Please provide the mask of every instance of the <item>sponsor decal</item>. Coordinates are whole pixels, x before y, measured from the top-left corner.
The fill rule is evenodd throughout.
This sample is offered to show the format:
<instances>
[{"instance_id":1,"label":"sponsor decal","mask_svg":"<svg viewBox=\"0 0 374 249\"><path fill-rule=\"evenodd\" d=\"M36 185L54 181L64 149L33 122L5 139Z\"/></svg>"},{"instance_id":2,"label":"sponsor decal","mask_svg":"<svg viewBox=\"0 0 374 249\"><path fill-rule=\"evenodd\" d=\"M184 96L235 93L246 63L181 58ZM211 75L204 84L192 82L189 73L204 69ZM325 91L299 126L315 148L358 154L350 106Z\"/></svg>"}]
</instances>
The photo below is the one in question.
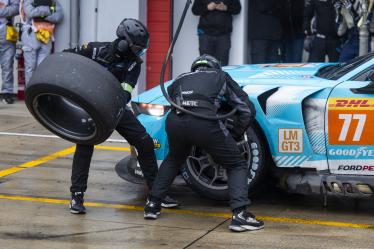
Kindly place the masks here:
<instances>
[{"instance_id":1,"label":"sponsor decal","mask_svg":"<svg viewBox=\"0 0 374 249\"><path fill-rule=\"evenodd\" d=\"M330 98L328 104L328 124L329 145L374 145L374 133L370 131L374 124L374 98Z\"/></svg>"},{"instance_id":2,"label":"sponsor decal","mask_svg":"<svg viewBox=\"0 0 374 249\"><path fill-rule=\"evenodd\" d=\"M141 170L139 169L135 169L134 172L135 175L142 177L144 177L144 176Z\"/></svg>"},{"instance_id":3,"label":"sponsor decal","mask_svg":"<svg viewBox=\"0 0 374 249\"><path fill-rule=\"evenodd\" d=\"M198 107L198 102L196 101L191 101L193 100L187 101L183 100L182 103L183 106L194 107Z\"/></svg>"},{"instance_id":4,"label":"sponsor decal","mask_svg":"<svg viewBox=\"0 0 374 249\"><path fill-rule=\"evenodd\" d=\"M338 170L339 171L357 171L366 172L370 172L374 171L374 166L370 166L366 165L362 166L363 165L339 165Z\"/></svg>"},{"instance_id":5,"label":"sponsor decal","mask_svg":"<svg viewBox=\"0 0 374 249\"><path fill-rule=\"evenodd\" d=\"M374 157L374 150L370 149L367 148L369 147L361 147L357 149L330 149L329 151L329 155L332 156L348 156L353 157L357 159L363 157Z\"/></svg>"},{"instance_id":6,"label":"sponsor decal","mask_svg":"<svg viewBox=\"0 0 374 249\"><path fill-rule=\"evenodd\" d=\"M264 68L270 67L277 68L298 68L305 67L311 64L306 63L296 64L289 63L291 64L266 64L261 66Z\"/></svg>"},{"instance_id":7,"label":"sponsor decal","mask_svg":"<svg viewBox=\"0 0 374 249\"><path fill-rule=\"evenodd\" d=\"M357 110L359 109L374 110L374 98L330 98L328 104L329 110Z\"/></svg>"},{"instance_id":8,"label":"sponsor decal","mask_svg":"<svg viewBox=\"0 0 374 249\"><path fill-rule=\"evenodd\" d=\"M293 153L298 154L303 153L304 148L303 141L303 130L301 129L279 129L278 132L278 145L279 153Z\"/></svg>"},{"instance_id":9,"label":"sponsor decal","mask_svg":"<svg viewBox=\"0 0 374 249\"><path fill-rule=\"evenodd\" d=\"M194 93L194 91L192 90L188 91L182 91L182 94L185 95L190 95Z\"/></svg>"},{"instance_id":10,"label":"sponsor decal","mask_svg":"<svg viewBox=\"0 0 374 249\"><path fill-rule=\"evenodd\" d=\"M159 149L161 148L161 144L159 143L157 139L153 139L154 145L154 149L158 150Z\"/></svg>"}]
</instances>

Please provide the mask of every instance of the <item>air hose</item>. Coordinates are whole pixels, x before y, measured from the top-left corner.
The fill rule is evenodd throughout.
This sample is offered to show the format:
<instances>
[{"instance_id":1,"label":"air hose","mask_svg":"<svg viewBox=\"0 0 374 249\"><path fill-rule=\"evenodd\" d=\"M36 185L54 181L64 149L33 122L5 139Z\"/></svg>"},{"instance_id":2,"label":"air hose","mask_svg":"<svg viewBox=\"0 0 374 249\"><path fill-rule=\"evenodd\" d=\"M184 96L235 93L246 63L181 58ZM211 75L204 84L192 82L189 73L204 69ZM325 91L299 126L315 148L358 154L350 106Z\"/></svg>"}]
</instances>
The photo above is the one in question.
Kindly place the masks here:
<instances>
[{"instance_id":1,"label":"air hose","mask_svg":"<svg viewBox=\"0 0 374 249\"><path fill-rule=\"evenodd\" d=\"M178 39L181 29L185 20L186 15L189 8L192 2L192 0L187 0L187 1L180 20L175 34L171 43L167 54L162 67L160 78L160 84L161 90L163 94L166 99L171 105L173 107L182 112L202 119L211 120L218 120L225 119L233 115L234 115L237 110L235 107L231 112L230 112L224 115L218 116L213 116L205 115L193 112L185 109L177 104L171 99L166 90L165 87L164 79L167 66L173 52L175 44Z\"/></svg>"}]
</instances>

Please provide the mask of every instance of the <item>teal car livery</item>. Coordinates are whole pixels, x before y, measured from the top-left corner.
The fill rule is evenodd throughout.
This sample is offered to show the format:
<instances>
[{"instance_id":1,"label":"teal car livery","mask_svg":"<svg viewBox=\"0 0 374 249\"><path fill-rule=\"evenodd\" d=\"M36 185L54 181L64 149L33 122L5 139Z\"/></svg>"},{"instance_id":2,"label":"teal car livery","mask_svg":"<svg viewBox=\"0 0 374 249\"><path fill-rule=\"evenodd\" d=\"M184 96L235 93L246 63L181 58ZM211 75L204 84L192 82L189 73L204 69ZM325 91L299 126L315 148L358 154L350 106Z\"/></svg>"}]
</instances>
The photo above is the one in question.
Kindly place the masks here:
<instances>
[{"instance_id":1,"label":"teal car livery","mask_svg":"<svg viewBox=\"0 0 374 249\"><path fill-rule=\"evenodd\" d=\"M256 119L253 125L249 128L243 141L238 143L248 161L248 180L250 191L254 191L265 183L267 174L271 171L279 181L279 185L290 192L306 194L328 194L359 197L372 197L374 188L374 107L374 54L369 54L344 64L324 63L292 64L270 64L229 66L224 68L241 86L257 109ZM181 173L183 177L192 188L204 196L215 199L227 199L227 176L225 170L214 162L205 152L194 147ZM165 157L168 151L167 137L165 131L165 119L170 108L158 86L134 98L132 104L133 110L154 140L157 159L161 162Z\"/></svg>"}]
</instances>

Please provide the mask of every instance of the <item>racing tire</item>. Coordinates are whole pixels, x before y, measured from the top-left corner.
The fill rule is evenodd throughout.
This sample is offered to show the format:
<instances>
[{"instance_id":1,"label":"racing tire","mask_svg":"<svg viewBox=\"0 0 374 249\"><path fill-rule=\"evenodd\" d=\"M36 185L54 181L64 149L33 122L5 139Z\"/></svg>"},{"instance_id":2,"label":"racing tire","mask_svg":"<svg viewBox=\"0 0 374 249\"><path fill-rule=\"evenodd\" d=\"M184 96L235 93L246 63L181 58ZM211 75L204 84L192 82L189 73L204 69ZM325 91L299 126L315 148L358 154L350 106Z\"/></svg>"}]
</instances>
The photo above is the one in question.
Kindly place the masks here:
<instances>
[{"instance_id":1,"label":"racing tire","mask_svg":"<svg viewBox=\"0 0 374 249\"><path fill-rule=\"evenodd\" d=\"M227 181L228 180L219 182L215 185L207 183L212 179L208 178L214 174L210 168L210 175L209 173L209 167L205 174L202 174L198 177L196 168L200 168L196 164L196 160L191 158L200 156L200 158L206 157L206 153L202 152L199 148L193 148L188 160L182 169L181 173L184 179L193 190L202 196L210 199L222 201L229 200L229 195ZM268 171L267 168L266 154L267 148L262 136L256 127L249 127L246 133L247 148L250 152L245 159L248 161L248 172L249 196L251 197L260 189L264 178ZM215 167L211 166L211 168L217 168L217 164ZM213 165L215 162L210 161Z\"/></svg>"},{"instance_id":2,"label":"racing tire","mask_svg":"<svg viewBox=\"0 0 374 249\"><path fill-rule=\"evenodd\" d=\"M73 143L86 144L98 144L104 142L112 133L122 115L126 103L126 99L118 81L112 74L99 64L85 57L71 53L58 53L49 56L38 66L26 88L25 96L25 100L27 107L31 113L43 126L56 135Z\"/></svg>"}]
</instances>

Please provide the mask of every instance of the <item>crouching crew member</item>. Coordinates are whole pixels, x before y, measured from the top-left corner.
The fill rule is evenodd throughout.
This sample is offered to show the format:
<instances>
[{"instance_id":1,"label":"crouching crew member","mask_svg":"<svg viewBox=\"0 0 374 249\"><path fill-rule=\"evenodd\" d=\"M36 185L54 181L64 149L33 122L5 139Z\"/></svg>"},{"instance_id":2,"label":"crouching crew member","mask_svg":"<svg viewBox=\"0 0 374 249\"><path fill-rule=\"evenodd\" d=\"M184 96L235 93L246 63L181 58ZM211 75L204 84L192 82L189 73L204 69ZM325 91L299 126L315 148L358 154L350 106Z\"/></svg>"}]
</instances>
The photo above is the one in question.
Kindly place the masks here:
<instances>
[{"instance_id":1,"label":"crouching crew member","mask_svg":"<svg viewBox=\"0 0 374 249\"><path fill-rule=\"evenodd\" d=\"M128 104L131 99L131 93L137 82L141 69L142 58L140 58L146 51L149 45L149 34L146 28L140 21L133 19L124 19L120 24L117 30L117 37L119 38L112 42L92 42L77 48L65 50L65 52L70 52L82 55L88 58L92 59L108 69L121 83ZM129 143L135 147L138 153L138 160L148 187L151 188L154 180L157 173L158 167L154 151L154 144L152 138L147 134L145 129L128 108L125 108L124 113L117 126L116 129ZM72 174L71 178L72 184L70 189L72 194L70 206L71 213L76 214L81 214L86 212L84 205L84 193L87 188L87 183L91 159L94 151L94 145L89 145L77 144L72 167ZM168 196L163 199L163 206L170 207L174 207L179 204Z\"/></svg>"},{"instance_id":2,"label":"crouching crew member","mask_svg":"<svg viewBox=\"0 0 374 249\"><path fill-rule=\"evenodd\" d=\"M179 172L180 168L186 160L193 146L197 146L203 149L212 156L213 160L227 169L230 200L230 204L233 214L230 230L237 231L257 230L263 228L264 223L256 219L247 209L250 204L248 197L248 186L247 182L248 166L240 152L235 140L221 121L207 120L195 117L173 109L168 116L166 122L166 129L169 145L169 153L160 168L152 189L151 193L144 210L144 218L149 219L157 219L161 209L161 203L174 179ZM229 75L221 70L220 63L213 56L203 55L192 64L191 72L183 74L176 79L172 85L168 87L168 93L175 102L192 111L214 117L224 101L233 108L237 108L237 120L234 136L241 137L249 126L255 115L255 111L247 95Z\"/></svg>"}]
</instances>

